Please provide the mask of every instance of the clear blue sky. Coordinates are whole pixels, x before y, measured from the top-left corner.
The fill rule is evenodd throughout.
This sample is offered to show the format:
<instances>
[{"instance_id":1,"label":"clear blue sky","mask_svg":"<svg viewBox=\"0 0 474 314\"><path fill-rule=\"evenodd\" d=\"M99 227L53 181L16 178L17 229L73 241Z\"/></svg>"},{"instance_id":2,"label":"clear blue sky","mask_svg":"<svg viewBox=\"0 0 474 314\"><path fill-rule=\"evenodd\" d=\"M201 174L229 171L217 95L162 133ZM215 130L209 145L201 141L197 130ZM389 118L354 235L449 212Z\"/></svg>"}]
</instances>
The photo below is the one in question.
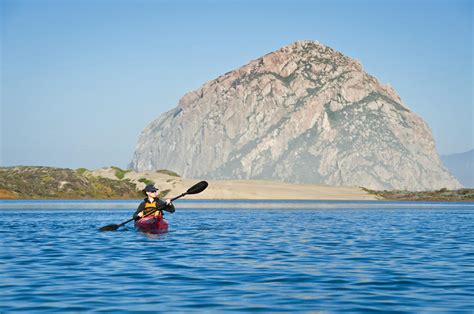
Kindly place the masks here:
<instances>
[{"instance_id":1,"label":"clear blue sky","mask_svg":"<svg viewBox=\"0 0 474 314\"><path fill-rule=\"evenodd\" d=\"M356 1L199 1L87 0L1 0L1 165L39 165L91 169L112 165L126 167L131 160L138 136L146 124L177 105L179 98L186 92L199 88L202 84L280 47L303 39L316 40L360 61L368 73L393 86L407 106L423 118L432 128L439 152L443 154L467 151L474 147L473 114L473 1L444 0Z\"/></svg>"}]
</instances>

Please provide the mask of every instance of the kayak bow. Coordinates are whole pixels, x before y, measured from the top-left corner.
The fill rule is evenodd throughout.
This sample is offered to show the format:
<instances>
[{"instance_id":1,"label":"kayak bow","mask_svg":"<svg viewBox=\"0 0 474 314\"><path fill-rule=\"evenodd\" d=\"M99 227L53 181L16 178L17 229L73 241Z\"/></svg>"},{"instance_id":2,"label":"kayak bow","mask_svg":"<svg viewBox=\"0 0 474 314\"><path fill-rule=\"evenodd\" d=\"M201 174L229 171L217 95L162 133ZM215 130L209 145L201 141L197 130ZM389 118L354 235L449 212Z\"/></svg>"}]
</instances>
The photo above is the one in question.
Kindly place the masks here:
<instances>
[{"instance_id":1,"label":"kayak bow","mask_svg":"<svg viewBox=\"0 0 474 314\"><path fill-rule=\"evenodd\" d=\"M168 231L168 224L166 220L161 217L147 216L146 216L135 221L135 228L140 231L146 233L150 233L155 234L160 233L164 233Z\"/></svg>"}]
</instances>

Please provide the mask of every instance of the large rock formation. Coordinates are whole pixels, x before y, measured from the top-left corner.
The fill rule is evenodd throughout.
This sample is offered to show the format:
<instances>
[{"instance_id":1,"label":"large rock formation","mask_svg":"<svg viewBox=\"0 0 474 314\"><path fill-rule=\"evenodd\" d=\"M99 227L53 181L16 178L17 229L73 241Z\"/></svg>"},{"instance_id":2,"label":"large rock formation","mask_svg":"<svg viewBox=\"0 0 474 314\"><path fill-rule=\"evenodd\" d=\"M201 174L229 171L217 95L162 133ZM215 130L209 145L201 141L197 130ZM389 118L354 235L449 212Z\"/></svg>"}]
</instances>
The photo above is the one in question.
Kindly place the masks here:
<instances>
[{"instance_id":1,"label":"large rock formation","mask_svg":"<svg viewBox=\"0 0 474 314\"><path fill-rule=\"evenodd\" d=\"M199 89L183 96L176 108L164 114L147 126L140 136L131 165L136 170L170 169L188 177L200 178L271 179L303 183L323 183L331 185L355 185L375 189L398 189L423 190L460 187L459 182L451 176L441 164L430 129L424 121L408 109L390 86L383 86L372 76L364 72L360 63L316 41L300 41L260 58L205 84Z\"/></svg>"}]
</instances>

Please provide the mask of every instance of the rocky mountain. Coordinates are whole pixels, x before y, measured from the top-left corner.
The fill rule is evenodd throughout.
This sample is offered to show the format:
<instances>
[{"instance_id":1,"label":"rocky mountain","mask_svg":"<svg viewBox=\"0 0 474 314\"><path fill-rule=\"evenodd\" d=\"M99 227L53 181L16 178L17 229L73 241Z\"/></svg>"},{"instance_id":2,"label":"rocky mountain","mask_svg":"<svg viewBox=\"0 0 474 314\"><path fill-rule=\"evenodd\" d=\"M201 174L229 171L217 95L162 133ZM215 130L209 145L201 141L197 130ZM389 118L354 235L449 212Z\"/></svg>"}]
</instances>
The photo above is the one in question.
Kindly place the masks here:
<instances>
[{"instance_id":1,"label":"rocky mountain","mask_svg":"<svg viewBox=\"0 0 474 314\"><path fill-rule=\"evenodd\" d=\"M405 106L393 88L379 83L376 78L364 72L360 63L316 41L299 41L262 57L206 83L202 87L183 96L175 109L165 113L147 126L141 133L130 168L138 171L168 169L180 173L185 177L231 179L271 179L299 183L322 183L330 185L354 185L375 189L432 190L443 188L453 189L461 187L458 181L444 168L436 151L432 134L427 124Z\"/></svg>"},{"instance_id":2,"label":"rocky mountain","mask_svg":"<svg viewBox=\"0 0 474 314\"><path fill-rule=\"evenodd\" d=\"M442 155L441 158L444 164L450 172L452 174L462 183L465 187L474 188L474 148L472 150L462 153L446 155Z\"/></svg>"}]
</instances>

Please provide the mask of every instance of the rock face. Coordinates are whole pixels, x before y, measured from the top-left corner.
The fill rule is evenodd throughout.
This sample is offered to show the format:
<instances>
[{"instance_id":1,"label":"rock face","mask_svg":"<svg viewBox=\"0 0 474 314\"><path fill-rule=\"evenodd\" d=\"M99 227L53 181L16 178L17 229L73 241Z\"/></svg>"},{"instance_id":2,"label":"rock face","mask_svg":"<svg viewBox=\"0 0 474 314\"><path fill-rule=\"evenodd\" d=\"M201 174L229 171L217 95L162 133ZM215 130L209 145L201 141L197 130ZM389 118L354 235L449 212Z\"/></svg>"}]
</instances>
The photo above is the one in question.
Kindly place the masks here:
<instances>
[{"instance_id":1,"label":"rock face","mask_svg":"<svg viewBox=\"0 0 474 314\"><path fill-rule=\"evenodd\" d=\"M429 190L443 188L453 189L461 187L458 181L447 172L440 161L430 129L424 121L408 109L390 86L383 86L375 78L364 72L360 63L316 41L299 41L251 62L236 70L229 72L183 96L176 108L162 115L145 128L139 138L130 168L138 171L168 169L193 178L271 179L299 183L322 183L330 185L353 185L376 189Z\"/></svg>"}]
</instances>

